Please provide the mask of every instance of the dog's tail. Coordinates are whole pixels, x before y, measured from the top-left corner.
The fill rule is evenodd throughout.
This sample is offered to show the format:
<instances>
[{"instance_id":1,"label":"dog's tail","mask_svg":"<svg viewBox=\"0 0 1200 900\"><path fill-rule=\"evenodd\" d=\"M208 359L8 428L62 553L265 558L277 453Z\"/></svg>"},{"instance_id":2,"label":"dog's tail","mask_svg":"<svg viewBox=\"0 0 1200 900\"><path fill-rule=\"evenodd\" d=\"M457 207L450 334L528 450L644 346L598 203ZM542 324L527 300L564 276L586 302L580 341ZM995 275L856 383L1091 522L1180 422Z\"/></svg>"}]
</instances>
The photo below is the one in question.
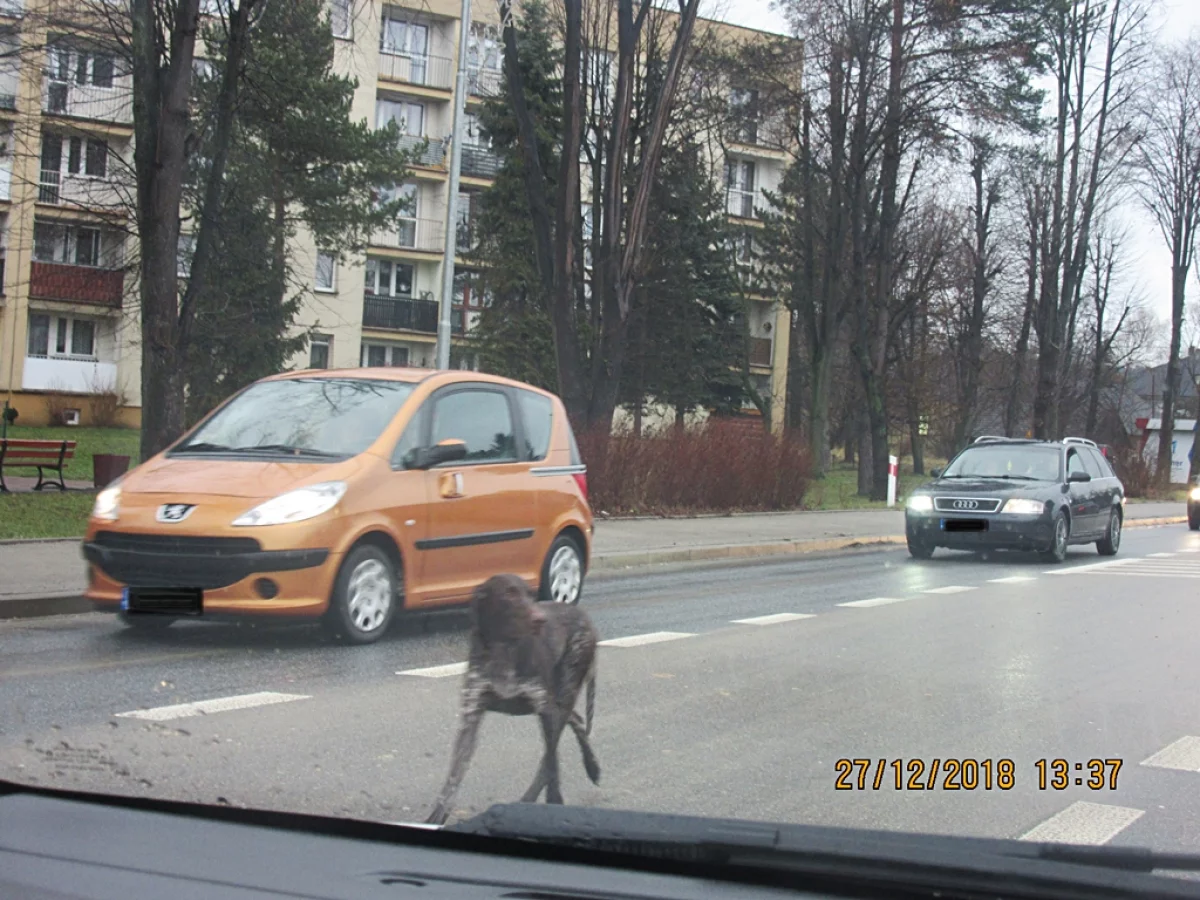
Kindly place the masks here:
<instances>
[{"instance_id":1,"label":"dog's tail","mask_svg":"<svg viewBox=\"0 0 1200 900\"><path fill-rule=\"evenodd\" d=\"M585 734L590 736L594 714L596 685L596 661L594 658L589 669L587 678L586 715Z\"/></svg>"}]
</instances>

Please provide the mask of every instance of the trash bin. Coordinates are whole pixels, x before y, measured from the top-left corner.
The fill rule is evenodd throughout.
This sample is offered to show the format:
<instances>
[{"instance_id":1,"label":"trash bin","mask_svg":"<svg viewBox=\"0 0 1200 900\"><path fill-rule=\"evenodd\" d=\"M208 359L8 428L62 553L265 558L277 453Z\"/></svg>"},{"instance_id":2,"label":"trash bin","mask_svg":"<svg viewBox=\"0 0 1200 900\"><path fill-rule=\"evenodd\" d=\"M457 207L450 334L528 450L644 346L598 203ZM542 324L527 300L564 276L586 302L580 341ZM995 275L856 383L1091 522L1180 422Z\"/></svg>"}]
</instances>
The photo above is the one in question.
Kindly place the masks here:
<instances>
[{"instance_id":1,"label":"trash bin","mask_svg":"<svg viewBox=\"0 0 1200 900\"><path fill-rule=\"evenodd\" d=\"M93 458L94 480L94 487L98 489L104 488L123 474L129 469L130 456L110 454L96 454Z\"/></svg>"}]
</instances>

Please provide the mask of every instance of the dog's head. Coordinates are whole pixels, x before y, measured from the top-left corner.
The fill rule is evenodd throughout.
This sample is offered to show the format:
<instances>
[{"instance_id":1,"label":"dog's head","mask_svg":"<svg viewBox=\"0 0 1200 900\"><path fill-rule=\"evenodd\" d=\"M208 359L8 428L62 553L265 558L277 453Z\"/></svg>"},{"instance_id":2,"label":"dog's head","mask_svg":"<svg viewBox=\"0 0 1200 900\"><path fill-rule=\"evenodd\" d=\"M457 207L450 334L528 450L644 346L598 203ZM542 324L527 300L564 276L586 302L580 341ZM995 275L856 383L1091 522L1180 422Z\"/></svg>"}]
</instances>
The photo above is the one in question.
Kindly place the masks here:
<instances>
[{"instance_id":1,"label":"dog's head","mask_svg":"<svg viewBox=\"0 0 1200 900\"><path fill-rule=\"evenodd\" d=\"M518 576L511 574L504 574L491 577L476 589L472 598L471 608L473 625L485 643L511 642L538 633L545 621L545 613L541 610L527 584Z\"/></svg>"}]
</instances>

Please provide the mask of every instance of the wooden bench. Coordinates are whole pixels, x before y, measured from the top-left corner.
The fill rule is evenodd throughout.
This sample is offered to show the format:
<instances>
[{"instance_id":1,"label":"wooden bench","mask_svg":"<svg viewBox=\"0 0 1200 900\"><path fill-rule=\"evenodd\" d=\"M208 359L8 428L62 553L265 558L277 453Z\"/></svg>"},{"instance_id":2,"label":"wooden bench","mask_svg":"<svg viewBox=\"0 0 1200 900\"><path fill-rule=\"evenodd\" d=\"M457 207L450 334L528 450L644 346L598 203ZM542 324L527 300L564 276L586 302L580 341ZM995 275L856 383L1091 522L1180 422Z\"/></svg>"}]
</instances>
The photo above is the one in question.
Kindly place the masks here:
<instances>
[{"instance_id":1,"label":"wooden bench","mask_svg":"<svg viewBox=\"0 0 1200 900\"><path fill-rule=\"evenodd\" d=\"M32 489L40 492L46 484L57 486L63 492L66 488L63 478L63 469L66 463L74 457L76 441L60 440L16 439L0 438L0 491L8 494L9 490L3 479L3 470L7 467L38 468L38 484ZM56 472L58 476L58 481L45 480L44 471Z\"/></svg>"}]
</instances>

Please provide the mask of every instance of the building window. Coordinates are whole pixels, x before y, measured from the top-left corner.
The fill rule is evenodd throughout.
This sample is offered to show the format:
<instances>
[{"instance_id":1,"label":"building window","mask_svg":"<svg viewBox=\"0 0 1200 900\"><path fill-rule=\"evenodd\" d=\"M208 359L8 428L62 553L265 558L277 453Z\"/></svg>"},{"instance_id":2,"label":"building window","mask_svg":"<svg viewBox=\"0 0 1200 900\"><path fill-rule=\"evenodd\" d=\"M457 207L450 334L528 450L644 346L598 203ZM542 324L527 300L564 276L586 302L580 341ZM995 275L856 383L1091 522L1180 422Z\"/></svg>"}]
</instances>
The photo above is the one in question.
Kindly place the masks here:
<instances>
[{"instance_id":1,"label":"building window","mask_svg":"<svg viewBox=\"0 0 1200 900\"><path fill-rule=\"evenodd\" d=\"M310 357L308 369L328 369L330 365L332 338L328 335L313 334L310 339Z\"/></svg>"},{"instance_id":2,"label":"building window","mask_svg":"<svg viewBox=\"0 0 1200 900\"><path fill-rule=\"evenodd\" d=\"M386 344L372 344L363 344L362 359L362 365L368 367L405 367L409 365L409 348L405 346Z\"/></svg>"},{"instance_id":3,"label":"building window","mask_svg":"<svg viewBox=\"0 0 1200 900\"><path fill-rule=\"evenodd\" d=\"M111 267L115 264L116 245L97 228L41 222L34 222L34 259L40 262L61 263L94 267L98 266Z\"/></svg>"},{"instance_id":4,"label":"building window","mask_svg":"<svg viewBox=\"0 0 1200 900\"><path fill-rule=\"evenodd\" d=\"M726 161L727 211L729 215L745 218L752 218L755 214L756 167L754 162L743 160L731 159Z\"/></svg>"},{"instance_id":5,"label":"building window","mask_svg":"<svg viewBox=\"0 0 1200 900\"><path fill-rule=\"evenodd\" d=\"M53 81L64 83L73 82L78 85L90 85L95 87L110 88L114 86L116 71L114 56L109 53L60 45L49 48L48 77Z\"/></svg>"},{"instance_id":6,"label":"building window","mask_svg":"<svg viewBox=\"0 0 1200 900\"><path fill-rule=\"evenodd\" d=\"M351 38L352 9L352 0L331 0L331 31L334 36L340 38Z\"/></svg>"},{"instance_id":7,"label":"building window","mask_svg":"<svg viewBox=\"0 0 1200 900\"><path fill-rule=\"evenodd\" d=\"M756 144L758 139L758 91L754 90L738 88L731 91L730 104L734 140L747 144Z\"/></svg>"},{"instance_id":8,"label":"building window","mask_svg":"<svg viewBox=\"0 0 1200 900\"><path fill-rule=\"evenodd\" d=\"M416 137L424 136L424 116L425 108L423 104L404 100L378 99L376 105L376 127L380 129L385 128L389 122L393 121L397 123L401 134Z\"/></svg>"},{"instance_id":9,"label":"building window","mask_svg":"<svg viewBox=\"0 0 1200 900\"><path fill-rule=\"evenodd\" d=\"M190 269L195 250L195 234L179 234L177 253L177 278L190 278Z\"/></svg>"},{"instance_id":10,"label":"building window","mask_svg":"<svg viewBox=\"0 0 1200 900\"><path fill-rule=\"evenodd\" d=\"M373 258L367 258L365 275L365 295L401 297L407 298L412 296L414 269L411 265Z\"/></svg>"},{"instance_id":11,"label":"building window","mask_svg":"<svg viewBox=\"0 0 1200 900\"><path fill-rule=\"evenodd\" d=\"M30 313L27 345L28 355L35 357L70 357L90 359L96 358L96 321L82 318L53 316L42 313Z\"/></svg>"},{"instance_id":12,"label":"building window","mask_svg":"<svg viewBox=\"0 0 1200 900\"><path fill-rule=\"evenodd\" d=\"M107 174L108 145L106 141L88 138L85 164L85 174L90 177L104 178ZM71 150L74 154L74 145Z\"/></svg>"},{"instance_id":13,"label":"building window","mask_svg":"<svg viewBox=\"0 0 1200 900\"><path fill-rule=\"evenodd\" d=\"M318 250L316 258L315 289L324 292L335 292L335 256L331 253Z\"/></svg>"}]
</instances>

